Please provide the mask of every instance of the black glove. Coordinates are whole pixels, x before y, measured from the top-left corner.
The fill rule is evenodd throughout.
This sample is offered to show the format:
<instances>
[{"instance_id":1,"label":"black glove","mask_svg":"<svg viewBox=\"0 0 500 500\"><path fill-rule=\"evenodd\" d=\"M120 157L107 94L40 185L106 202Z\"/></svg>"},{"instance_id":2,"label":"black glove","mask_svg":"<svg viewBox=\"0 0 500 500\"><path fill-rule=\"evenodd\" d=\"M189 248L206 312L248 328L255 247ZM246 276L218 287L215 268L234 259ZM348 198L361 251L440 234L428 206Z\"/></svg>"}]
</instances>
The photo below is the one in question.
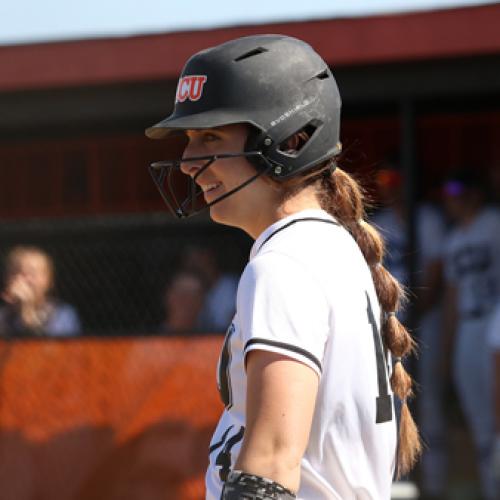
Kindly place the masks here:
<instances>
[{"instance_id":1,"label":"black glove","mask_svg":"<svg viewBox=\"0 0 500 500\"><path fill-rule=\"evenodd\" d=\"M230 471L228 478L224 485L221 497L221 500L292 500L296 499L296 495L284 487L270 479L240 471Z\"/></svg>"}]
</instances>

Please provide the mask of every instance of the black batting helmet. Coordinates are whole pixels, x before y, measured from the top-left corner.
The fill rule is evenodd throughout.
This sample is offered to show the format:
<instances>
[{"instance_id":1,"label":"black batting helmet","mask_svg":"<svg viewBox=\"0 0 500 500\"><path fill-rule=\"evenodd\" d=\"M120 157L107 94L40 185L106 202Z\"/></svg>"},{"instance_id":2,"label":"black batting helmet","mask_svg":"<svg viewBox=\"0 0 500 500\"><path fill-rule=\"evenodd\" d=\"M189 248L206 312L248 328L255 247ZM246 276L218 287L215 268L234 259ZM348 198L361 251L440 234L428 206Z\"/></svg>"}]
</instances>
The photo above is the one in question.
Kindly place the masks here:
<instances>
[{"instance_id":1,"label":"black batting helmet","mask_svg":"<svg viewBox=\"0 0 500 500\"><path fill-rule=\"evenodd\" d=\"M258 35L236 39L197 53L188 60L179 79L174 110L170 116L146 130L146 136L155 139L168 138L167 151L172 160L179 160L183 152L184 131L218 127L231 124L242 123L250 125L253 130L247 141L244 154L256 167L259 175L264 174L278 180L284 180L310 169L337 155L342 148L339 141L341 100L336 82L327 64L308 44L298 39L281 35ZM167 192L176 190L171 181L165 186L167 175L164 169L172 170L179 166L179 161L153 163L151 172L167 204L180 216L191 215L186 208L186 203L171 203ZM292 136L304 130L309 138L301 148L292 154L281 146ZM194 212L200 211L195 207L193 188L190 201Z\"/></svg>"}]
</instances>

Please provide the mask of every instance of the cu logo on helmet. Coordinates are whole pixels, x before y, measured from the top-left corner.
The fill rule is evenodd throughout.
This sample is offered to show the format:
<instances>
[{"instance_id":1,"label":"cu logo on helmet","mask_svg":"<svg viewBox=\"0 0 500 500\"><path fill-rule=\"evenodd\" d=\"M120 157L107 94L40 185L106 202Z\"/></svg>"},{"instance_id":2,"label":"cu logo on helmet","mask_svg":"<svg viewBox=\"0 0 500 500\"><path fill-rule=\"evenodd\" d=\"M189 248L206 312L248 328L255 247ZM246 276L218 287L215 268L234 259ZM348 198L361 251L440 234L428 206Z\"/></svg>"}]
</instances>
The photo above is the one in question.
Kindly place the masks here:
<instances>
[{"instance_id":1,"label":"cu logo on helmet","mask_svg":"<svg viewBox=\"0 0 500 500\"><path fill-rule=\"evenodd\" d=\"M198 101L202 97L203 89L204 85L207 80L207 75L190 75L181 78L178 84L176 98L176 102L184 102L187 100L194 101Z\"/></svg>"}]
</instances>

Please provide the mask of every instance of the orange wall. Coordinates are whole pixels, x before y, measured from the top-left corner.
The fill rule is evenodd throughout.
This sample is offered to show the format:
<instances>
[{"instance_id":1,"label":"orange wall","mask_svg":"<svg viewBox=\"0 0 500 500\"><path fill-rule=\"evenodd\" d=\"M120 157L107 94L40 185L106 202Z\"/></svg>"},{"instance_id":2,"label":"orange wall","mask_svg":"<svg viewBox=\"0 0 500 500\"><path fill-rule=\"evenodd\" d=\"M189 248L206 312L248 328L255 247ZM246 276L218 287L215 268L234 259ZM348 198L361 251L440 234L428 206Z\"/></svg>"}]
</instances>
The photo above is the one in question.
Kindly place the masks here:
<instances>
[{"instance_id":1,"label":"orange wall","mask_svg":"<svg viewBox=\"0 0 500 500\"><path fill-rule=\"evenodd\" d=\"M203 478L207 462L209 440L222 408L216 389L215 372L218 353L222 340L220 336L181 338L81 339L61 340L0 341L0 480L2 500L192 500L204 498Z\"/></svg>"}]
</instances>

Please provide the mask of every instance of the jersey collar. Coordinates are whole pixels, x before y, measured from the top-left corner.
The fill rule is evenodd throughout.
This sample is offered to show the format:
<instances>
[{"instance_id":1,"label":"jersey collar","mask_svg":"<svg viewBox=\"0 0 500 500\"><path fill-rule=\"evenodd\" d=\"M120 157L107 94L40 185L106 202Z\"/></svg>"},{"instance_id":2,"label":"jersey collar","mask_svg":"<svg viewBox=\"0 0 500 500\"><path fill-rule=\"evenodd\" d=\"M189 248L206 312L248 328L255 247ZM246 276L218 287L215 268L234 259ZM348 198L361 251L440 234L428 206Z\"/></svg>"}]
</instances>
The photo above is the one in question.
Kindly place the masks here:
<instances>
[{"instance_id":1,"label":"jersey collar","mask_svg":"<svg viewBox=\"0 0 500 500\"><path fill-rule=\"evenodd\" d=\"M250 254L250 260L252 260L257 254L266 241L272 237L272 235L291 223L295 220L302 219L319 219L328 222L332 222L336 223L336 219L323 209L307 209L295 213L284 218L280 219L265 229L257 238L252 246Z\"/></svg>"}]
</instances>

